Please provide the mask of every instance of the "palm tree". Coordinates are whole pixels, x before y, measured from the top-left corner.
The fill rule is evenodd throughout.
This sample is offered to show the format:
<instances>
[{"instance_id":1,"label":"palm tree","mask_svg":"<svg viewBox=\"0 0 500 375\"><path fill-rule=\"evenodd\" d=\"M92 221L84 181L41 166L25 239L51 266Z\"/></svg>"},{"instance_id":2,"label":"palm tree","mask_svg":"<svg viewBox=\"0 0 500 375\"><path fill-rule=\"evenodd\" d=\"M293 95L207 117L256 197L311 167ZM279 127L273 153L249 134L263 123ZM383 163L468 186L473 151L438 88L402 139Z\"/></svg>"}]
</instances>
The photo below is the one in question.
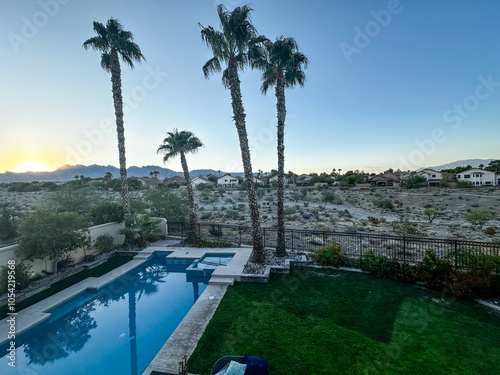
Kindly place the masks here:
<instances>
[{"instance_id":1,"label":"palm tree","mask_svg":"<svg viewBox=\"0 0 500 375\"><path fill-rule=\"evenodd\" d=\"M186 158L186 153L196 153L203 144L200 139L195 136L192 132L186 130L179 132L176 128L171 132L167 132L168 136L163 140L163 144L158 148L157 152L163 152L164 156L163 160L165 163L170 159L180 155L184 177L187 182L187 187L190 210L189 219L190 219L189 242L194 243L196 239L196 217L194 201L194 196Z\"/></svg>"},{"instance_id":2,"label":"palm tree","mask_svg":"<svg viewBox=\"0 0 500 375\"><path fill-rule=\"evenodd\" d=\"M121 185L121 194L123 202L124 213L125 219L131 216L130 199L128 189L125 149L125 143L123 113L123 104L121 84L121 70L119 57L133 69L134 67L134 62L140 62L144 57L138 45L134 41L133 35L130 31L125 31L120 23L115 19L112 18L107 21L106 26L98 22L93 22L93 28L97 35L85 41L83 46L86 50L90 48L101 53L101 67L111 74L112 89L116 122L118 143Z\"/></svg>"},{"instance_id":3,"label":"palm tree","mask_svg":"<svg viewBox=\"0 0 500 375\"><path fill-rule=\"evenodd\" d=\"M271 86L275 86L275 95L277 99L277 147L278 159L277 188L278 192L277 209L278 228L277 233L277 256L286 256L285 241L284 200L284 133L286 113L285 96L285 88L289 88L298 85L303 86L305 82L305 75L302 69L306 67L308 62L306 56L299 52L297 42L292 38L279 37L274 43L269 40L264 41L266 52L265 58L254 60L253 66L259 68L263 71L262 76L263 83L260 90L265 94Z\"/></svg>"},{"instance_id":4,"label":"palm tree","mask_svg":"<svg viewBox=\"0 0 500 375\"><path fill-rule=\"evenodd\" d=\"M223 4L217 5L217 11L223 31L217 31L212 26L204 27L200 24L202 39L212 51L214 56L202 66L205 77L209 78L210 74L222 72L222 81L225 88L229 88L231 95L233 116L239 139L242 161L245 175L252 229L253 249L252 261L259 263L263 263L265 259L263 241L257 202L255 191L245 118L245 114L241 94L238 70L243 68L250 62L264 54L261 44L266 38L258 35L256 30L250 21L250 13L252 9L247 6L237 7L231 12L227 11ZM221 63L226 63L228 67L222 71Z\"/></svg>"}]
</instances>

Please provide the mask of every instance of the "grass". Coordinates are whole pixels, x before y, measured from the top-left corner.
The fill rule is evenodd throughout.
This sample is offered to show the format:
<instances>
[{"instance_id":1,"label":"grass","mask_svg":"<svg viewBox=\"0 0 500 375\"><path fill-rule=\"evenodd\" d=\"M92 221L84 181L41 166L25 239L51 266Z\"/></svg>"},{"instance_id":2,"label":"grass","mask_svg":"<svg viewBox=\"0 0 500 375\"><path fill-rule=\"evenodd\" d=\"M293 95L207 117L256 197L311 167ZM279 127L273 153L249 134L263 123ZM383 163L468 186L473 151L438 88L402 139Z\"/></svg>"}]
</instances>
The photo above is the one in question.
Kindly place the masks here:
<instances>
[{"instance_id":1,"label":"grass","mask_svg":"<svg viewBox=\"0 0 500 375\"><path fill-rule=\"evenodd\" d=\"M16 302L16 312L17 312L38 302L52 295L89 277L99 277L116 268L132 260L134 258L130 256L113 256L104 263L91 269L81 271L51 285L51 287L19 302ZM0 320L7 317L8 309L8 305L0 307Z\"/></svg>"},{"instance_id":2,"label":"grass","mask_svg":"<svg viewBox=\"0 0 500 375\"><path fill-rule=\"evenodd\" d=\"M500 374L500 314L475 303L441 298L439 294L418 286L380 279L364 274L339 271L306 269L298 270L287 276L273 275L268 284L239 283L229 288L188 363L189 372L207 374L220 356L249 354L269 358L270 374Z\"/></svg>"}]
</instances>

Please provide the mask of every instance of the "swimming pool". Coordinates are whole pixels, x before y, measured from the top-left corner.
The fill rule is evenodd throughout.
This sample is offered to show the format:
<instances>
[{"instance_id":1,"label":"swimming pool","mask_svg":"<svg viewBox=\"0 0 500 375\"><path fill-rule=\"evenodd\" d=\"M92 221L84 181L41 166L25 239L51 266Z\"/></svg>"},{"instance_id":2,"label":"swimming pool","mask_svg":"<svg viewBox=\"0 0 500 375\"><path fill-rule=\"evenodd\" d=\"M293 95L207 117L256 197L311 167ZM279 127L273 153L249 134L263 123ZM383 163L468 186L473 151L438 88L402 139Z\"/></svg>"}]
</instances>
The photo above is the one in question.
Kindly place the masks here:
<instances>
[{"instance_id":1,"label":"swimming pool","mask_svg":"<svg viewBox=\"0 0 500 375\"><path fill-rule=\"evenodd\" d=\"M134 272L120 277L95 293L87 291L52 310L50 320L41 324L16 338L16 368L9 367L7 356L0 358L1 374L69 374L73 375L130 374L142 374L151 361L206 287L209 277L187 278L186 269L194 260L173 264L164 257L157 257L148 261ZM0 349L2 354L7 352L7 347L3 345Z\"/></svg>"}]
</instances>

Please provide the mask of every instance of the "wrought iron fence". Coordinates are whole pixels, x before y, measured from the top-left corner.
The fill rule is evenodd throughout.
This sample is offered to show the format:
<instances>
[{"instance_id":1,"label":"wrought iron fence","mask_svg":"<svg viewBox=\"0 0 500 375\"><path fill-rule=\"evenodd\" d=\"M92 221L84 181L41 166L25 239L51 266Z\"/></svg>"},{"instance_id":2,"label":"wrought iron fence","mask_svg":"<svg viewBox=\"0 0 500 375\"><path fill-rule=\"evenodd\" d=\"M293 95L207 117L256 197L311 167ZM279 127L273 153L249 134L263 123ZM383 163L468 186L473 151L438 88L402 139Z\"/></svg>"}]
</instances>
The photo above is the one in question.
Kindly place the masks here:
<instances>
[{"instance_id":1,"label":"wrought iron fence","mask_svg":"<svg viewBox=\"0 0 500 375\"><path fill-rule=\"evenodd\" d=\"M362 261L363 255L367 250L371 250L375 255L380 255L411 263L415 263L424 257L427 249L432 249L439 258L447 258L454 263L456 268L481 268L481 264L488 259L494 260L494 257L500 257L500 243L494 243L453 239L430 238L410 236L398 236L382 234L354 233L310 230L286 229L285 234L287 250L304 251L312 251L317 250L333 242L341 245L343 250L350 258ZM252 227L210 223L196 223L197 235L209 240L226 241L241 245L252 245ZM188 222L168 222L166 231L171 235L184 237L189 227ZM276 247L277 233L277 228L262 228L264 246L270 248ZM500 258L496 258L497 272L500 272Z\"/></svg>"}]
</instances>

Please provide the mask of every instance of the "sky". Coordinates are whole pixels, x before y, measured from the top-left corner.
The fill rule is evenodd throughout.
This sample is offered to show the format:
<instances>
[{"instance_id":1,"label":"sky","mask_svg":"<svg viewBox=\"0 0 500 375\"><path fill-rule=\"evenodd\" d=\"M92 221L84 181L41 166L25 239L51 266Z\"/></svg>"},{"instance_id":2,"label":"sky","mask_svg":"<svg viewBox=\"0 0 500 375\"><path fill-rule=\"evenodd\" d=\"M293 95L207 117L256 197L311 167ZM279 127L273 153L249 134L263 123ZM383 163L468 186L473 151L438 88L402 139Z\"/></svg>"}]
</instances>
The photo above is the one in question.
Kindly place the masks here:
<instances>
[{"instance_id":1,"label":"sky","mask_svg":"<svg viewBox=\"0 0 500 375\"><path fill-rule=\"evenodd\" d=\"M100 66L100 53L82 49L83 42L94 35L92 21L104 23L111 17L119 19L125 29L132 32L146 59L133 70L122 64L122 86L124 97L127 166L158 165L181 171L180 160L175 159L165 164L156 152L168 132L175 128L192 131L205 145L197 154L187 156L190 169L210 169L234 172L243 170L237 134L232 118L230 94L222 85L220 73L204 79L201 66L213 56L201 39L199 24L220 29L215 7L222 2L229 10L248 4L253 10L252 21L258 32L272 40L282 35L295 38L301 51L308 57L305 86L286 89L285 170L299 173L359 170L378 172L389 168L409 170L465 159L500 158L500 2L491 0L444 0L438 1L380 0L266 0L141 0L3 0L0 18L0 172L45 169L53 170L65 164L94 164L119 166L110 77ZM272 87L265 96L260 91L262 73L248 69L239 73L254 171L277 169L276 142L276 98Z\"/></svg>"}]
</instances>

